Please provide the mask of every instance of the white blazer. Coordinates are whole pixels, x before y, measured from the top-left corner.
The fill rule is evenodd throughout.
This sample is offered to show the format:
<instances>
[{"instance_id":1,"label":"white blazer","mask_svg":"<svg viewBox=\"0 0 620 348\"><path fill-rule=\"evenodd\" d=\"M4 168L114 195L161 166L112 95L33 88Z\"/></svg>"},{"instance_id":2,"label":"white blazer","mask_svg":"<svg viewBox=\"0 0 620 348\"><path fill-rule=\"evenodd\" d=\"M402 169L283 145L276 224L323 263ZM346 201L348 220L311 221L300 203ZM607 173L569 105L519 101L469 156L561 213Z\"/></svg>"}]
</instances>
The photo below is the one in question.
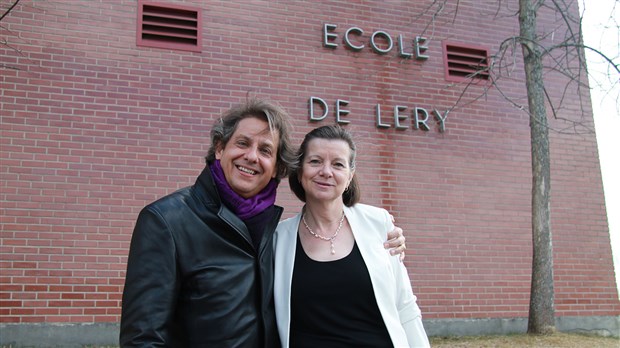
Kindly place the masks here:
<instances>
[{"instance_id":1,"label":"white blazer","mask_svg":"<svg viewBox=\"0 0 620 348\"><path fill-rule=\"evenodd\" d=\"M384 209L362 204L357 204L352 207L345 207L344 211L363 259L368 269L379 309L393 343L395 347L430 347L421 319L421 312L416 302L416 297L413 293L407 271L398 256L391 256L383 245L387 238L387 232L391 231L394 227L388 212ZM291 284L295 257L298 228L302 213L279 223L275 235L275 278L274 291L276 315L280 339L283 347L289 347Z\"/></svg>"}]
</instances>

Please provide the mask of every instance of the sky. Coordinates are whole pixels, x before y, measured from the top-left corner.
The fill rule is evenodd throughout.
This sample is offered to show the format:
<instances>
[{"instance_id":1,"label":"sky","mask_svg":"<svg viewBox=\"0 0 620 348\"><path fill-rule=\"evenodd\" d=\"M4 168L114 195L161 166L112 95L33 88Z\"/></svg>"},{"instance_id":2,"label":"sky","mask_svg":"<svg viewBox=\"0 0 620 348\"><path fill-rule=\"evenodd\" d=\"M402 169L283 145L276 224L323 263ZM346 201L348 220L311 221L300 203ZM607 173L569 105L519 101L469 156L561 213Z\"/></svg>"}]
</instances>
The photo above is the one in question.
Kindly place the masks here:
<instances>
[{"instance_id":1,"label":"sky","mask_svg":"<svg viewBox=\"0 0 620 348\"><path fill-rule=\"evenodd\" d=\"M614 262L616 273L616 283L620 293L620 157L618 153L620 146L620 100L616 99L620 96L620 73L610 71L607 64L602 63L601 59L591 52L586 51L586 56L590 77L591 95L603 182L612 249L614 256ZM597 48L616 62L620 61L620 54L618 25L620 21L620 0L580 0L580 8L583 14L582 24L585 44Z\"/></svg>"}]
</instances>

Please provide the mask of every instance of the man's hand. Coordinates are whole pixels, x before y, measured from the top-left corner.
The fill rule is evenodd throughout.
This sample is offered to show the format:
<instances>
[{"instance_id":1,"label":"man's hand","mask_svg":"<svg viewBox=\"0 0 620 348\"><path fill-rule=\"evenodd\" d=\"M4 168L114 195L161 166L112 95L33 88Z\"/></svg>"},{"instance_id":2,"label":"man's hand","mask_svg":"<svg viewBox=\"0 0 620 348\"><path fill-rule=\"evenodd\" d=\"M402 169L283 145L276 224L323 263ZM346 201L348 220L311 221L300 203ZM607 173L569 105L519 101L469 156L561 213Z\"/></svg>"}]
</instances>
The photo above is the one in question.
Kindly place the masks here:
<instances>
[{"instance_id":1,"label":"man's hand","mask_svg":"<svg viewBox=\"0 0 620 348\"><path fill-rule=\"evenodd\" d=\"M400 255L401 262L404 259L406 246L405 243L405 238L403 234L403 230L399 227L395 227L392 231L388 232L387 236L388 240L384 244L384 248L389 249L390 255Z\"/></svg>"}]
</instances>

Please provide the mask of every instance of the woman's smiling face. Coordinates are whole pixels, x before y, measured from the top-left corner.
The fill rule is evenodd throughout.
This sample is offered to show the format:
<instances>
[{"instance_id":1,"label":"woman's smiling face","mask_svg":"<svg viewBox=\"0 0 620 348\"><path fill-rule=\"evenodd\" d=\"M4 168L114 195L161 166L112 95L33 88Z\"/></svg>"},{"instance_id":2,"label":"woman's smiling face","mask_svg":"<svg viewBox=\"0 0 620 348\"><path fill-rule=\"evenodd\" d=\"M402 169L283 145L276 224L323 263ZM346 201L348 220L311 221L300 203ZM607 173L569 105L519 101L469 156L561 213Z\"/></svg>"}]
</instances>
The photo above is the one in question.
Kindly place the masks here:
<instances>
[{"instance_id":1,"label":"woman's smiling face","mask_svg":"<svg viewBox=\"0 0 620 348\"><path fill-rule=\"evenodd\" d=\"M351 154L348 144L342 140L336 140L317 138L309 141L303 162L302 170L300 174L300 181L306 193L306 200L330 200L341 199L341 196L348 186L353 176L353 171L350 167L349 161Z\"/></svg>"}]
</instances>

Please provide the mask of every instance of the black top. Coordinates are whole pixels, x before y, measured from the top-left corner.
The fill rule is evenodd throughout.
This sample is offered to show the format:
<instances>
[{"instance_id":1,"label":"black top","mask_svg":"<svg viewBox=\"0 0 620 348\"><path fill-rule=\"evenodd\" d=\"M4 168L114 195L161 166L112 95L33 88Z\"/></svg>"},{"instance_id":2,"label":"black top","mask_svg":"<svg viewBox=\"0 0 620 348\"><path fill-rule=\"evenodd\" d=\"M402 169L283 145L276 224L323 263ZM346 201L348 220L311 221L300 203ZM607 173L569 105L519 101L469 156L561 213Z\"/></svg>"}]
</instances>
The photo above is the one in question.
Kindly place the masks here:
<instances>
[{"instance_id":1,"label":"black top","mask_svg":"<svg viewBox=\"0 0 620 348\"><path fill-rule=\"evenodd\" d=\"M328 262L321 262L310 259L305 253L298 237L291 291L291 316L290 347L300 348L371 347L393 347L392 343L378 307L367 268L356 243L351 253L342 259ZM325 248L329 247L327 242Z\"/></svg>"}]
</instances>

